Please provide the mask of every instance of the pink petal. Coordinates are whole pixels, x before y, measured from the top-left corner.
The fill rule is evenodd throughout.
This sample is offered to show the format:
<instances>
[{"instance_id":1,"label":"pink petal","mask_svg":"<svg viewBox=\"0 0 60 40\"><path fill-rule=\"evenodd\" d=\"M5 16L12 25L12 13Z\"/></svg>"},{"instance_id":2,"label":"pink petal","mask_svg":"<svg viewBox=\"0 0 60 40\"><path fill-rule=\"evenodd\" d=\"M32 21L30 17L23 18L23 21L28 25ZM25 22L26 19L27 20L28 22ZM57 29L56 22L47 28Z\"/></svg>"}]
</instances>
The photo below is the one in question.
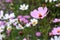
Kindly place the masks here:
<instances>
[{"instance_id":1,"label":"pink petal","mask_svg":"<svg viewBox=\"0 0 60 40\"><path fill-rule=\"evenodd\" d=\"M38 10L42 15L46 14L47 10L48 10L47 7L42 8L44 7L39 7Z\"/></svg>"},{"instance_id":2,"label":"pink petal","mask_svg":"<svg viewBox=\"0 0 60 40\"><path fill-rule=\"evenodd\" d=\"M27 23L28 23L28 20L26 19L22 22Z\"/></svg>"},{"instance_id":3,"label":"pink petal","mask_svg":"<svg viewBox=\"0 0 60 40\"><path fill-rule=\"evenodd\" d=\"M36 9L34 10L29 14L33 17L39 19L39 18L38 14L39 16L38 12L39 13Z\"/></svg>"},{"instance_id":4,"label":"pink petal","mask_svg":"<svg viewBox=\"0 0 60 40\"><path fill-rule=\"evenodd\" d=\"M23 40L27 40L25 37Z\"/></svg>"},{"instance_id":5,"label":"pink petal","mask_svg":"<svg viewBox=\"0 0 60 40\"><path fill-rule=\"evenodd\" d=\"M56 27L58 28L53 28L52 32L54 36L55 35L60 35L60 33L56 32L59 30L60 32L60 27Z\"/></svg>"},{"instance_id":6,"label":"pink petal","mask_svg":"<svg viewBox=\"0 0 60 40\"><path fill-rule=\"evenodd\" d=\"M39 7L38 10L41 14L45 14L44 13L43 7Z\"/></svg>"},{"instance_id":7,"label":"pink petal","mask_svg":"<svg viewBox=\"0 0 60 40\"><path fill-rule=\"evenodd\" d=\"M52 22L57 23L55 22L60 22L60 19L55 18Z\"/></svg>"},{"instance_id":8,"label":"pink petal","mask_svg":"<svg viewBox=\"0 0 60 40\"><path fill-rule=\"evenodd\" d=\"M26 15L22 17L29 19L27 18L30 18L30 16L28 15Z\"/></svg>"},{"instance_id":9,"label":"pink petal","mask_svg":"<svg viewBox=\"0 0 60 40\"><path fill-rule=\"evenodd\" d=\"M48 11L46 14L42 15L41 19L42 19L47 16L48 12L49 13Z\"/></svg>"},{"instance_id":10,"label":"pink petal","mask_svg":"<svg viewBox=\"0 0 60 40\"><path fill-rule=\"evenodd\" d=\"M23 21L26 19L24 18L21 18L19 19L21 23Z\"/></svg>"},{"instance_id":11,"label":"pink petal","mask_svg":"<svg viewBox=\"0 0 60 40\"><path fill-rule=\"evenodd\" d=\"M8 37L9 35L10 37L11 30L7 30L6 32Z\"/></svg>"},{"instance_id":12,"label":"pink petal","mask_svg":"<svg viewBox=\"0 0 60 40\"><path fill-rule=\"evenodd\" d=\"M44 12L45 14L48 10L47 7L44 7Z\"/></svg>"},{"instance_id":13,"label":"pink petal","mask_svg":"<svg viewBox=\"0 0 60 40\"><path fill-rule=\"evenodd\" d=\"M16 18L20 18L18 19L22 18L22 15L20 15Z\"/></svg>"},{"instance_id":14,"label":"pink petal","mask_svg":"<svg viewBox=\"0 0 60 40\"><path fill-rule=\"evenodd\" d=\"M6 0L6 2L12 2L12 0Z\"/></svg>"}]
</instances>

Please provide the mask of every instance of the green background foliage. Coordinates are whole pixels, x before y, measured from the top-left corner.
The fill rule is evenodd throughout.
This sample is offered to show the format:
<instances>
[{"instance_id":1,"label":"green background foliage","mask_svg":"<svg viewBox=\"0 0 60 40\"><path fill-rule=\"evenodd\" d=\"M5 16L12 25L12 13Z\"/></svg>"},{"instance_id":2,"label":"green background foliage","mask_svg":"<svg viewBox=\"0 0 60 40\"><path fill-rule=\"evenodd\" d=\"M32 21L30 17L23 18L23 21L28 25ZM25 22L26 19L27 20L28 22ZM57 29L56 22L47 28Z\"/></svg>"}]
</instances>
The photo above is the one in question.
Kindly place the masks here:
<instances>
[{"instance_id":1,"label":"green background foliage","mask_svg":"<svg viewBox=\"0 0 60 40\"><path fill-rule=\"evenodd\" d=\"M48 14L45 18L41 20L39 18L39 23L35 26L34 27L26 28L23 30L17 30L13 27L10 37L7 37L3 40L17 40L16 38L17 36L18 40L22 40L24 37L29 37L26 35L31 35L30 39L33 40L37 40L38 38L42 40L49 40L49 38L50 38L48 34L52 29L53 27L60 26L60 23L52 23L52 19L56 18L60 18L60 7L57 7L54 5L60 2L59 0L57 2L53 2L49 3L50 2L45 3L44 0L13 0L13 3L7 3L3 2L4 6L5 4L6 9L3 11L8 12L10 10L12 10L15 14L16 16L21 15L30 15L30 12L35 9L36 9L41 6L43 5L41 4L46 4L46 5L48 8L49 13ZM20 10L19 9L19 8L21 4L28 4L29 5L29 9L24 11ZM41 32L41 37L36 37L35 34L38 30L39 31ZM23 35L20 35L19 32L20 31L24 32L23 33Z\"/></svg>"}]
</instances>

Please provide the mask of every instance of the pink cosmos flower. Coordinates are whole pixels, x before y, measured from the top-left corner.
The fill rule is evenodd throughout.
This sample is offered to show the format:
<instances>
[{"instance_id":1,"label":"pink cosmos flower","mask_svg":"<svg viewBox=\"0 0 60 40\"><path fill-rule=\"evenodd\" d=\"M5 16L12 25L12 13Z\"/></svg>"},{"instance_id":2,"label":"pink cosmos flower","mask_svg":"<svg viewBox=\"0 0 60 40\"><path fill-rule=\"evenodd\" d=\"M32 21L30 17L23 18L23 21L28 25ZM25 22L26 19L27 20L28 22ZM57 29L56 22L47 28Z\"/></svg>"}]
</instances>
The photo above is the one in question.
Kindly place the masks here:
<instances>
[{"instance_id":1,"label":"pink cosmos flower","mask_svg":"<svg viewBox=\"0 0 60 40\"><path fill-rule=\"evenodd\" d=\"M53 20L52 21L53 23L60 22L60 19L56 18Z\"/></svg>"},{"instance_id":2,"label":"pink cosmos flower","mask_svg":"<svg viewBox=\"0 0 60 40\"><path fill-rule=\"evenodd\" d=\"M39 7L37 11L36 9L32 11L31 11L30 15L35 18L39 19L43 19L48 13L46 12L48 11L47 7L42 8L44 7Z\"/></svg>"},{"instance_id":3,"label":"pink cosmos flower","mask_svg":"<svg viewBox=\"0 0 60 40\"><path fill-rule=\"evenodd\" d=\"M11 30L12 32L12 27L9 25L8 24L6 32L7 36L10 36Z\"/></svg>"},{"instance_id":4,"label":"pink cosmos flower","mask_svg":"<svg viewBox=\"0 0 60 40\"><path fill-rule=\"evenodd\" d=\"M23 40L27 40L25 37Z\"/></svg>"},{"instance_id":5,"label":"pink cosmos flower","mask_svg":"<svg viewBox=\"0 0 60 40\"><path fill-rule=\"evenodd\" d=\"M0 27L2 25L6 25L6 22L4 21L0 21Z\"/></svg>"},{"instance_id":6,"label":"pink cosmos flower","mask_svg":"<svg viewBox=\"0 0 60 40\"><path fill-rule=\"evenodd\" d=\"M7 3L8 1L8 3L13 1L11 0L6 0Z\"/></svg>"},{"instance_id":7,"label":"pink cosmos flower","mask_svg":"<svg viewBox=\"0 0 60 40\"><path fill-rule=\"evenodd\" d=\"M28 19L31 17L28 15L24 15L26 16L19 15L21 16L18 16L19 21L24 23L28 23Z\"/></svg>"},{"instance_id":8,"label":"pink cosmos flower","mask_svg":"<svg viewBox=\"0 0 60 40\"><path fill-rule=\"evenodd\" d=\"M10 36L11 30L7 30L6 32L7 36Z\"/></svg>"},{"instance_id":9,"label":"pink cosmos flower","mask_svg":"<svg viewBox=\"0 0 60 40\"><path fill-rule=\"evenodd\" d=\"M36 32L36 36L39 37L41 36L41 33L40 32Z\"/></svg>"},{"instance_id":10,"label":"pink cosmos flower","mask_svg":"<svg viewBox=\"0 0 60 40\"><path fill-rule=\"evenodd\" d=\"M58 28L53 28L52 33L54 35L60 35L60 27L56 27Z\"/></svg>"}]
</instances>

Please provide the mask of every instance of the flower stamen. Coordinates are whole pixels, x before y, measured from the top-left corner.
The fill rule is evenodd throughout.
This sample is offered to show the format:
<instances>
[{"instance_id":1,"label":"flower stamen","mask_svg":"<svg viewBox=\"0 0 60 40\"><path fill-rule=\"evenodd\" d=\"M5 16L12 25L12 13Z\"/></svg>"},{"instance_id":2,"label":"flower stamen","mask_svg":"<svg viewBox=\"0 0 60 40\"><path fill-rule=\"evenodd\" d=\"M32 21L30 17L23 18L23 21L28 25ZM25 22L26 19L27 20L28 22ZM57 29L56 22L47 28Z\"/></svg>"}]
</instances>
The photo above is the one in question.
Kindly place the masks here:
<instances>
[{"instance_id":1,"label":"flower stamen","mask_svg":"<svg viewBox=\"0 0 60 40\"><path fill-rule=\"evenodd\" d=\"M56 31L59 33L60 33L60 30Z\"/></svg>"},{"instance_id":2,"label":"flower stamen","mask_svg":"<svg viewBox=\"0 0 60 40\"><path fill-rule=\"evenodd\" d=\"M42 17L41 13L40 15L39 13L39 17Z\"/></svg>"}]
</instances>

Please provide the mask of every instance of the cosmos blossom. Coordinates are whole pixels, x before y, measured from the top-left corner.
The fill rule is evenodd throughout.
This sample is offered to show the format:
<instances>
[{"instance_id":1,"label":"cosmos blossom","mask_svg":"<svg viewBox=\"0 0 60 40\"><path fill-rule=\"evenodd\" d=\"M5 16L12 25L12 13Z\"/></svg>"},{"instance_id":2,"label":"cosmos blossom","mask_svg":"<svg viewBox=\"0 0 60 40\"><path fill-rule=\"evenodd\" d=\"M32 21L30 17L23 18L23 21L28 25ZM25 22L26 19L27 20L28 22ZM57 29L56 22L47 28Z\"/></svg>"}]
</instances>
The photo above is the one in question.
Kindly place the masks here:
<instances>
[{"instance_id":1,"label":"cosmos blossom","mask_svg":"<svg viewBox=\"0 0 60 40\"><path fill-rule=\"evenodd\" d=\"M38 21L37 19L32 19L30 20L32 25L35 26L37 25Z\"/></svg>"},{"instance_id":2,"label":"cosmos blossom","mask_svg":"<svg viewBox=\"0 0 60 40\"><path fill-rule=\"evenodd\" d=\"M6 32L7 36L11 36L10 35L12 28L11 26L7 26L7 28Z\"/></svg>"},{"instance_id":3,"label":"cosmos blossom","mask_svg":"<svg viewBox=\"0 0 60 40\"><path fill-rule=\"evenodd\" d=\"M60 27L56 27L58 28L53 28L52 33L54 35L60 35Z\"/></svg>"},{"instance_id":4,"label":"cosmos blossom","mask_svg":"<svg viewBox=\"0 0 60 40\"><path fill-rule=\"evenodd\" d=\"M55 26L49 34L50 35L48 36L53 36L54 34L54 38L52 37L49 39L52 40L60 40L60 26L56 27ZM57 35L58 35L58 36L57 37Z\"/></svg>"},{"instance_id":5,"label":"cosmos blossom","mask_svg":"<svg viewBox=\"0 0 60 40\"><path fill-rule=\"evenodd\" d=\"M24 15L26 16L19 15L18 18L20 22L26 23L30 22L27 20L31 17L28 15Z\"/></svg>"},{"instance_id":6,"label":"cosmos blossom","mask_svg":"<svg viewBox=\"0 0 60 40\"><path fill-rule=\"evenodd\" d=\"M4 25L5 26L6 25L6 21L0 21L0 26Z\"/></svg>"},{"instance_id":7,"label":"cosmos blossom","mask_svg":"<svg viewBox=\"0 0 60 40\"><path fill-rule=\"evenodd\" d=\"M9 3L10 2L12 2L12 0L4 0Z\"/></svg>"},{"instance_id":8,"label":"cosmos blossom","mask_svg":"<svg viewBox=\"0 0 60 40\"><path fill-rule=\"evenodd\" d=\"M3 10L0 10L0 19L2 19L3 15L4 11L3 13Z\"/></svg>"},{"instance_id":9,"label":"cosmos blossom","mask_svg":"<svg viewBox=\"0 0 60 40\"><path fill-rule=\"evenodd\" d=\"M24 29L24 28L21 24L17 24L19 25L16 25L16 29L20 30L18 29Z\"/></svg>"},{"instance_id":10,"label":"cosmos blossom","mask_svg":"<svg viewBox=\"0 0 60 40\"><path fill-rule=\"evenodd\" d=\"M44 7L39 7L38 10L34 9L35 10L31 11L30 15L35 18L39 19L43 19L48 13L46 12L48 11L47 7L42 8Z\"/></svg>"},{"instance_id":11,"label":"cosmos blossom","mask_svg":"<svg viewBox=\"0 0 60 40\"><path fill-rule=\"evenodd\" d=\"M2 33L4 31L5 27L6 26L1 25L3 26L0 26L0 33Z\"/></svg>"},{"instance_id":12,"label":"cosmos blossom","mask_svg":"<svg viewBox=\"0 0 60 40\"><path fill-rule=\"evenodd\" d=\"M25 25L26 27L30 27L32 23L30 22Z\"/></svg>"},{"instance_id":13,"label":"cosmos blossom","mask_svg":"<svg viewBox=\"0 0 60 40\"><path fill-rule=\"evenodd\" d=\"M3 18L4 19L6 19L15 18L15 14L13 13L9 13L11 14L6 13Z\"/></svg>"},{"instance_id":14,"label":"cosmos blossom","mask_svg":"<svg viewBox=\"0 0 60 40\"><path fill-rule=\"evenodd\" d=\"M22 10L27 10L29 6L30 5L28 5L22 4L24 5L20 5L19 9Z\"/></svg>"},{"instance_id":15,"label":"cosmos blossom","mask_svg":"<svg viewBox=\"0 0 60 40\"><path fill-rule=\"evenodd\" d=\"M41 32L36 32L36 36L39 37L41 36Z\"/></svg>"},{"instance_id":16,"label":"cosmos blossom","mask_svg":"<svg viewBox=\"0 0 60 40\"><path fill-rule=\"evenodd\" d=\"M0 21L0 32L1 34L4 30L6 25L6 22L4 21Z\"/></svg>"},{"instance_id":17,"label":"cosmos blossom","mask_svg":"<svg viewBox=\"0 0 60 40\"><path fill-rule=\"evenodd\" d=\"M60 22L60 19L56 18L55 19L51 21L54 23Z\"/></svg>"},{"instance_id":18,"label":"cosmos blossom","mask_svg":"<svg viewBox=\"0 0 60 40\"><path fill-rule=\"evenodd\" d=\"M2 39L6 37L5 36L4 34L0 34L0 40L4 40Z\"/></svg>"}]
</instances>

